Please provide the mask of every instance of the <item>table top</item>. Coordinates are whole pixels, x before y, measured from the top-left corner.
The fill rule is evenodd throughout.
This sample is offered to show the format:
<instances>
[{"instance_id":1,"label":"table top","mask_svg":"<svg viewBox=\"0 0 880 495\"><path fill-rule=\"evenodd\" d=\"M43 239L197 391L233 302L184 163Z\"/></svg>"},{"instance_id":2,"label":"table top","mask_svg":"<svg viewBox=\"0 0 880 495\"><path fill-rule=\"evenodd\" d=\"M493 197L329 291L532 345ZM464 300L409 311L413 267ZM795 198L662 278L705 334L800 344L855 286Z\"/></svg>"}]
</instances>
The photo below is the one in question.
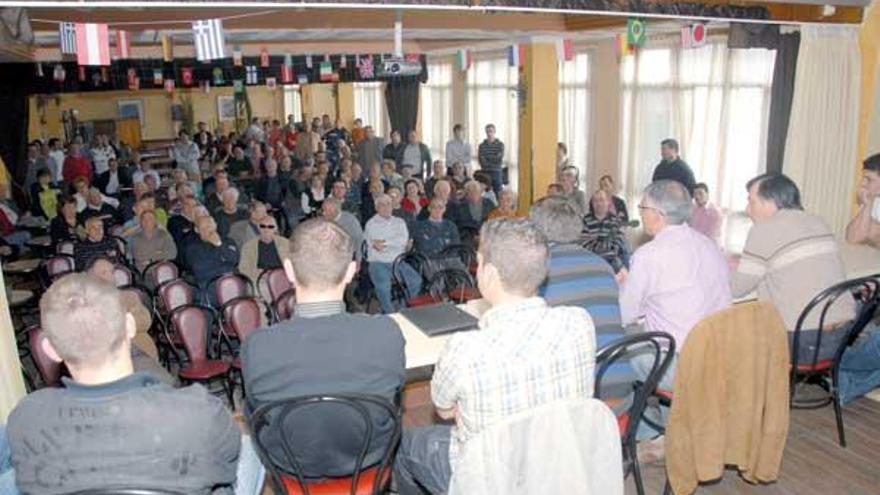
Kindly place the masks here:
<instances>
[{"instance_id":1,"label":"table top","mask_svg":"<svg viewBox=\"0 0 880 495\"><path fill-rule=\"evenodd\" d=\"M3 264L3 271L12 274L24 274L32 272L39 268L42 260L38 259L25 259Z\"/></svg>"},{"instance_id":2,"label":"table top","mask_svg":"<svg viewBox=\"0 0 880 495\"><path fill-rule=\"evenodd\" d=\"M433 337L429 337L402 315L396 313L389 316L398 323L406 343L405 346L406 366L408 370L434 365L445 347L447 341L453 333L444 334ZM458 306L463 310L474 316L478 317L490 308L486 301L479 299Z\"/></svg>"},{"instance_id":3,"label":"table top","mask_svg":"<svg viewBox=\"0 0 880 495\"><path fill-rule=\"evenodd\" d=\"M25 304L30 301L34 298L34 293L29 290L25 290L13 289L11 292L9 304L12 307L20 305Z\"/></svg>"}]
</instances>

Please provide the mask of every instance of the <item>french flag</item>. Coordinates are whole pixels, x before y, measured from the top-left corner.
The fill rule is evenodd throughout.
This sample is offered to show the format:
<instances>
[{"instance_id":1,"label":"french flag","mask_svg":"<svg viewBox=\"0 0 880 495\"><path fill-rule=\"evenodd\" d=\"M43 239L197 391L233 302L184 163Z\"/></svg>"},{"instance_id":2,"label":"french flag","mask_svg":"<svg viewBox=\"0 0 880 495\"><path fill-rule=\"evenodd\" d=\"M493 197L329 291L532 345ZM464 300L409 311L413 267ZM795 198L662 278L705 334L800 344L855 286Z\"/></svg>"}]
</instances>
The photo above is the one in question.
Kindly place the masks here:
<instances>
[{"instance_id":1,"label":"french flag","mask_svg":"<svg viewBox=\"0 0 880 495\"><path fill-rule=\"evenodd\" d=\"M76 35L77 59L78 64L84 66L93 66L110 65L110 53L108 28L107 24L77 23L75 26Z\"/></svg>"},{"instance_id":2,"label":"french flag","mask_svg":"<svg viewBox=\"0 0 880 495\"><path fill-rule=\"evenodd\" d=\"M508 47L508 63L510 67L520 67L524 64L525 58L525 45L519 44L515 44Z\"/></svg>"}]
</instances>

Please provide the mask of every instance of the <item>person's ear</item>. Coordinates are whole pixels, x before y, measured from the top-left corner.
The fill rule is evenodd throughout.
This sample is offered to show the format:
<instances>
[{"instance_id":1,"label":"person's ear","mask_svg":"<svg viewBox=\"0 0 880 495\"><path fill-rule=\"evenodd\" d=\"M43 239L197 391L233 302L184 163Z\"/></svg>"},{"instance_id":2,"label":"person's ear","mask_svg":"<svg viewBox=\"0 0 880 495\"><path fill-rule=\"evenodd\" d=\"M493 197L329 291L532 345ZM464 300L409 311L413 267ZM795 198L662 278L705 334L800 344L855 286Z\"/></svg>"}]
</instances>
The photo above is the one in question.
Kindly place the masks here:
<instances>
[{"instance_id":1,"label":"person's ear","mask_svg":"<svg viewBox=\"0 0 880 495\"><path fill-rule=\"evenodd\" d=\"M131 313L126 312L125 318L126 322L126 338L129 340L133 339L137 331L137 326L136 321L134 317Z\"/></svg>"},{"instance_id":2,"label":"person's ear","mask_svg":"<svg viewBox=\"0 0 880 495\"><path fill-rule=\"evenodd\" d=\"M292 262L289 258L284 258L283 262L282 262L285 273L289 281L295 286L297 285L297 282Z\"/></svg>"},{"instance_id":3,"label":"person's ear","mask_svg":"<svg viewBox=\"0 0 880 495\"><path fill-rule=\"evenodd\" d=\"M63 360L57 352L53 345L51 343L48 338L43 335L40 341L40 345L43 351L52 361L57 362L62 362Z\"/></svg>"},{"instance_id":4,"label":"person's ear","mask_svg":"<svg viewBox=\"0 0 880 495\"><path fill-rule=\"evenodd\" d=\"M343 285L347 285L352 281L356 274L358 269L358 263L355 261L351 261L346 270L345 277L344 275Z\"/></svg>"}]
</instances>

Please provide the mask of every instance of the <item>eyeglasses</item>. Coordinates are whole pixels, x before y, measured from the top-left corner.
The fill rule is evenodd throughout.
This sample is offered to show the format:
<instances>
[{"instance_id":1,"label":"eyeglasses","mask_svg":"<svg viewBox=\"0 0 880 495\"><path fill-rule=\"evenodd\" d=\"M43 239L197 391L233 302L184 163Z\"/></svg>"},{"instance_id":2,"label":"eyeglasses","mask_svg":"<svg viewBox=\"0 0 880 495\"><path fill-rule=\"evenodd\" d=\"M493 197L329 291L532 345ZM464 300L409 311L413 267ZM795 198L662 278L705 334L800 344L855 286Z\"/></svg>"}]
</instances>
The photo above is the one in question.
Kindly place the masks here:
<instances>
[{"instance_id":1,"label":"eyeglasses","mask_svg":"<svg viewBox=\"0 0 880 495\"><path fill-rule=\"evenodd\" d=\"M642 204L640 204L636 206L640 211L649 210L653 210L657 212L659 214L665 216L665 212L664 211L660 209L655 207Z\"/></svg>"},{"instance_id":2,"label":"eyeglasses","mask_svg":"<svg viewBox=\"0 0 880 495\"><path fill-rule=\"evenodd\" d=\"M275 225L267 224L259 224L259 225L260 228L273 230L277 227Z\"/></svg>"}]
</instances>

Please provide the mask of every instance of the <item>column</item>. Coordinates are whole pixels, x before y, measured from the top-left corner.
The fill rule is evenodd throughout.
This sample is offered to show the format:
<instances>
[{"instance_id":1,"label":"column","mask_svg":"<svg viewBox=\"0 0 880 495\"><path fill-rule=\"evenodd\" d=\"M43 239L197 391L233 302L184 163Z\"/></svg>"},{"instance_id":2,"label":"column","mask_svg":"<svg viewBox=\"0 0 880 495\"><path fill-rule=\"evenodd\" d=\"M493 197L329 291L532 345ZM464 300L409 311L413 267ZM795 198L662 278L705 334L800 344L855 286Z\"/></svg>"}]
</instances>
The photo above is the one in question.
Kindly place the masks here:
<instances>
[{"instance_id":1,"label":"column","mask_svg":"<svg viewBox=\"0 0 880 495\"><path fill-rule=\"evenodd\" d=\"M0 290L0 423L5 424L9 413L25 394L25 389L15 336L15 331L11 320L6 290ZM0 272L0 288L5 287L2 272Z\"/></svg>"},{"instance_id":2,"label":"column","mask_svg":"<svg viewBox=\"0 0 880 495\"><path fill-rule=\"evenodd\" d=\"M549 42L532 42L525 48L525 61L520 69L519 100L519 123L518 178L519 212L524 215L535 200L544 196L548 185L555 182L556 150L558 139L558 67L555 43Z\"/></svg>"},{"instance_id":3,"label":"column","mask_svg":"<svg viewBox=\"0 0 880 495\"><path fill-rule=\"evenodd\" d=\"M344 126L348 129L352 129L355 116L354 87L353 83L337 83L337 118L342 120Z\"/></svg>"}]
</instances>

